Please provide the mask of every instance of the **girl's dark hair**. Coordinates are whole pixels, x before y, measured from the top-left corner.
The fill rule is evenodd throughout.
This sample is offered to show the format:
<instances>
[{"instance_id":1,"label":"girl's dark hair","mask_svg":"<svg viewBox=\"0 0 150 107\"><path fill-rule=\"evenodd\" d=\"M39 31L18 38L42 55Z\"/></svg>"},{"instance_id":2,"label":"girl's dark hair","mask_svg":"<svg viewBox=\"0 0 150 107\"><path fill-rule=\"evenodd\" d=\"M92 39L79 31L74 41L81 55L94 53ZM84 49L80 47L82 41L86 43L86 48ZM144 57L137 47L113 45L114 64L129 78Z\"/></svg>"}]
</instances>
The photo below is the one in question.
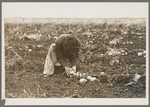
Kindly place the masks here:
<instances>
[{"instance_id":1,"label":"girl's dark hair","mask_svg":"<svg viewBox=\"0 0 150 107\"><path fill-rule=\"evenodd\" d=\"M64 41L63 46L64 47L64 51L69 54L73 57L74 56L79 52L80 42L81 41L77 40L77 38L73 36L67 36Z\"/></svg>"}]
</instances>

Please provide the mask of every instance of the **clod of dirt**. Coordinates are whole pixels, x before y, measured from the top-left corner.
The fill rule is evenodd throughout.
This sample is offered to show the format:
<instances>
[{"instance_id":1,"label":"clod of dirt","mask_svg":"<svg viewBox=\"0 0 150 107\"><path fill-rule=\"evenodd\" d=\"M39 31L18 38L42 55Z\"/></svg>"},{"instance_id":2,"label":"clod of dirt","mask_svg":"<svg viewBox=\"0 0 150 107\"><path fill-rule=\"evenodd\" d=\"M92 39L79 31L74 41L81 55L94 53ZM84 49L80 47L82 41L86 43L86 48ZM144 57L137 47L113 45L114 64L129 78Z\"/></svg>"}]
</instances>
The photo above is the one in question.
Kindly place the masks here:
<instances>
[{"instance_id":1,"label":"clod of dirt","mask_svg":"<svg viewBox=\"0 0 150 107\"><path fill-rule=\"evenodd\" d=\"M63 98L70 98L70 91L68 90L66 90L64 95Z\"/></svg>"},{"instance_id":2,"label":"clod of dirt","mask_svg":"<svg viewBox=\"0 0 150 107\"><path fill-rule=\"evenodd\" d=\"M74 94L70 97L73 98L79 98L82 97L77 94Z\"/></svg>"},{"instance_id":3,"label":"clod of dirt","mask_svg":"<svg viewBox=\"0 0 150 107\"><path fill-rule=\"evenodd\" d=\"M142 75L138 80L138 83L143 84L141 85L146 86L146 75Z\"/></svg>"},{"instance_id":4,"label":"clod of dirt","mask_svg":"<svg viewBox=\"0 0 150 107\"><path fill-rule=\"evenodd\" d=\"M101 72L100 75L102 76L107 75L103 72Z\"/></svg>"},{"instance_id":5,"label":"clod of dirt","mask_svg":"<svg viewBox=\"0 0 150 107\"><path fill-rule=\"evenodd\" d=\"M133 76L134 75L125 75L117 74L119 75L114 75L111 81L115 84L124 84L128 83L132 80Z\"/></svg>"},{"instance_id":6,"label":"clod of dirt","mask_svg":"<svg viewBox=\"0 0 150 107\"><path fill-rule=\"evenodd\" d=\"M93 34L91 33L82 33L83 38L84 37L89 37L87 38L93 37Z\"/></svg>"},{"instance_id":7,"label":"clod of dirt","mask_svg":"<svg viewBox=\"0 0 150 107\"><path fill-rule=\"evenodd\" d=\"M108 81L108 76L106 75L101 76L99 78L100 82L105 83L109 82Z\"/></svg>"},{"instance_id":8,"label":"clod of dirt","mask_svg":"<svg viewBox=\"0 0 150 107\"><path fill-rule=\"evenodd\" d=\"M114 85L112 84L108 84L106 85L112 87Z\"/></svg>"},{"instance_id":9,"label":"clod of dirt","mask_svg":"<svg viewBox=\"0 0 150 107\"><path fill-rule=\"evenodd\" d=\"M51 89L51 86L45 85L45 87L47 90Z\"/></svg>"},{"instance_id":10,"label":"clod of dirt","mask_svg":"<svg viewBox=\"0 0 150 107\"><path fill-rule=\"evenodd\" d=\"M95 88L96 91L100 90L100 86L96 87Z\"/></svg>"},{"instance_id":11,"label":"clod of dirt","mask_svg":"<svg viewBox=\"0 0 150 107\"><path fill-rule=\"evenodd\" d=\"M10 57L12 58L13 55L14 57L15 53L8 48L6 46L5 51L5 57L6 59Z\"/></svg>"},{"instance_id":12,"label":"clod of dirt","mask_svg":"<svg viewBox=\"0 0 150 107\"><path fill-rule=\"evenodd\" d=\"M126 86L131 86L135 84L135 82L130 82L126 84L124 85Z\"/></svg>"},{"instance_id":13,"label":"clod of dirt","mask_svg":"<svg viewBox=\"0 0 150 107\"><path fill-rule=\"evenodd\" d=\"M6 61L5 65L6 63L6 69L12 69L13 71L18 70L22 70L24 67L24 62L21 56L16 53L15 54L12 58L7 61Z\"/></svg>"}]
</instances>

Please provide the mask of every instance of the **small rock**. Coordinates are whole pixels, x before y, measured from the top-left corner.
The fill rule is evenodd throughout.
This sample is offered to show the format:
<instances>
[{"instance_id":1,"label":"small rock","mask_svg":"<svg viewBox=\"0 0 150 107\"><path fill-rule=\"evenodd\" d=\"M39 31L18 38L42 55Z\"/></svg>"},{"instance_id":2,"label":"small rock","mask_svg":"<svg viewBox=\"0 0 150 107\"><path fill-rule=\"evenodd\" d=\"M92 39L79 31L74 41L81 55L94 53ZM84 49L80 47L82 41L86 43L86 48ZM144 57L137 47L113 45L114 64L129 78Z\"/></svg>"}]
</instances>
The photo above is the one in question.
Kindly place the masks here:
<instances>
[{"instance_id":1,"label":"small rock","mask_svg":"<svg viewBox=\"0 0 150 107\"><path fill-rule=\"evenodd\" d=\"M133 44L133 42L130 42L130 44Z\"/></svg>"},{"instance_id":2,"label":"small rock","mask_svg":"<svg viewBox=\"0 0 150 107\"><path fill-rule=\"evenodd\" d=\"M61 66L61 65L58 61L55 66Z\"/></svg>"},{"instance_id":3,"label":"small rock","mask_svg":"<svg viewBox=\"0 0 150 107\"><path fill-rule=\"evenodd\" d=\"M123 50L121 50L121 52L126 52Z\"/></svg>"},{"instance_id":4,"label":"small rock","mask_svg":"<svg viewBox=\"0 0 150 107\"><path fill-rule=\"evenodd\" d=\"M125 52L126 55L129 53Z\"/></svg>"},{"instance_id":5,"label":"small rock","mask_svg":"<svg viewBox=\"0 0 150 107\"><path fill-rule=\"evenodd\" d=\"M124 32L124 34L127 34L127 32Z\"/></svg>"},{"instance_id":6,"label":"small rock","mask_svg":"<svg viewBox=\"0 0 150 107\"><path fill-rule=\"evenodd\" d=\"M33 49L29 49L30 53L32 50Z\"/></svg>"},{"instance_id":7,"label":"small rock","mask_svg":"<svg viewBox=\"0 0 150 107\"><path fill-rule=\"evenodd\" d=\"M27 49L30 47L26 46L26 50Z\"/></svg>"},{"instance_id":8,"label":"small rock","mask_svg":"<svg viewBox=\"0 0 150 107\"><path fill-rule=\"evenodd\" d=\"M101 72L100 75L105 75L105 73L103 72Z\"/></svg>"},{"instance_id":9,"label":"small rock","mask_svg":"<svg viewBox=\"0 0 150 107\"><path fill-rule=\"evenodd\" d=\"M139 38L142 38L142 36L139 36Z\"/></svg>"},{"instance_id":10,"label":"small rock","mask_svg":"<svg viewBox=\"0 0 150 107\"><path fill-rule=\"evenodd\" d=\"M138 52L138 56L142 56L143 53L142 52Z\"/></svg>"},{"instance_id":11,"label":"small rock","mask_svg":"<svg viewBox=\"0 0 150 107\"><path fill-rule=\"evenodd\" d=\"M43 46L41 45L37 45L38 48L39 46L39 48Z\"/></svg>"},{"instance_id":12,"label":"small rock","mask_svg":"<svg viewBox=\"0 0 150 107\"><path fill-rule=\"evenodd\" d=\"M144 56L146 54L146 50L144 50L143 52Z\"/></svg>"}]
</instances>

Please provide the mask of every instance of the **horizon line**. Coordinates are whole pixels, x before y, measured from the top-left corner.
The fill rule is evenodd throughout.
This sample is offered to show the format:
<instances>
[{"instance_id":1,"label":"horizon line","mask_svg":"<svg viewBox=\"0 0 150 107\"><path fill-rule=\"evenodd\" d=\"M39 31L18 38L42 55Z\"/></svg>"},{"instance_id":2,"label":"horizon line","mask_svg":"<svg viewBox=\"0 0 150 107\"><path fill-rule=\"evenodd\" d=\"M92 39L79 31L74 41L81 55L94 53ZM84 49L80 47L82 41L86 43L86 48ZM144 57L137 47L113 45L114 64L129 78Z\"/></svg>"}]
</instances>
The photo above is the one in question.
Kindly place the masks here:
<instances>
[{"instance_id":1,"label":"horizon line","mask_svg":"<svg viewBox=\"0 0 150 107\"><path fill-rule=\"evenodd\" d=\"M34 18L20 17L6 17L3 19L10 18L20 18L33 19L44 19L48 18L51 19L49 18L54 19L61 19L59 18L64 19L106 19L104 18L66 18L68 17L64 18L66 17L60 18L62 17L55 18L51 17L39 18ZM126 19L130 18L137 19L146 19L146 17L119 17L113 18L105 17L109 19L114 19L119 18Z\"/></svg>"}]
</instances>

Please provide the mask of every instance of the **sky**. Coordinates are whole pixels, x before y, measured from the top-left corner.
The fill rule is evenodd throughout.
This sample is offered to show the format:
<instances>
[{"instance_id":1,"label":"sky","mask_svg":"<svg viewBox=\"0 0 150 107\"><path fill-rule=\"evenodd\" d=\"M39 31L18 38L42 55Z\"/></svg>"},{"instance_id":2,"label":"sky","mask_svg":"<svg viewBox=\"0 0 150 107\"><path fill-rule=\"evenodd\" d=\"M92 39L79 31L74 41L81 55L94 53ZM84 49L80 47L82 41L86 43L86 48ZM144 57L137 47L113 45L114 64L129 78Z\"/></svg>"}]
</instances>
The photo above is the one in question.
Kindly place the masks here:
<instances>
[{"instance_id":1,"label":"sky","mask_svg":"<svg viewBox=\"0 0 150 107\"><path fill-rule=\"evenodd\" d=\"M10 17L15 17L34 18L146 18L148 15L148 3L144 2L138 3L140 2L134 3L130 2L126 3L121 3L123 2L117 3L112 3L108 2L102 3L94 3L96 2L90 3L72 3L74 2L68 3L49 3L51 2L45 3L37 3L39 2L34 3L24 2L26 3L20 2L21 3L13 2L15 3L8 2L10 3L2 3L2 17L6 18L7 17L12 18Z\"/></svg>"}]
</instances>

